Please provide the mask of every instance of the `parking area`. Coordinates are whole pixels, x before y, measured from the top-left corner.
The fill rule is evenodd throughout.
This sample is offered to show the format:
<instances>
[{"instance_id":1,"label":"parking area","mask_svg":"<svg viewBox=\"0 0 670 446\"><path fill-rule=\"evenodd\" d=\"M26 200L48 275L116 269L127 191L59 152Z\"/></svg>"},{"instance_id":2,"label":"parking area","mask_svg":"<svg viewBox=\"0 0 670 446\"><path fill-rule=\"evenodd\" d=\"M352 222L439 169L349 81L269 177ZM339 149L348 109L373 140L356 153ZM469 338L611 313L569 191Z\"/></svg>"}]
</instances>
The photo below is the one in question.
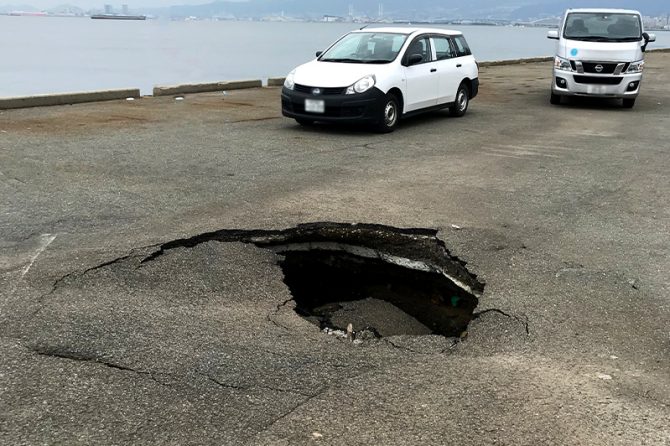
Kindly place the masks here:
<instances>
[{"instance_id":1,"label":"parking area","mask_svg":"<svg viewBox=\"0 0 670 446\"><path fill-rule=\"evenodd\" d=\"M551 62L482 68L480 93L464 118L450 118L446 111L407 119L393 134L379 135L355 127L303 126L280 116L279 89L267 88L94 104L0 111L0 431L8 444L228 444L232 445L363 444L656 445L670 443L670 273L667 266L670 247L670 112L670 53L648 55L642 94L633 110L624 110L618 102L581 100L562 106L549 105ZM233 236L223 241L201 235L218 230L280 230L314 222L364 223L399 228L435 229L437 236L484 286L473 321L457 341L439 336L393 336L356 343L323 332L293 311L294 303L275 252Z\"/></svg>"}]
</instances>

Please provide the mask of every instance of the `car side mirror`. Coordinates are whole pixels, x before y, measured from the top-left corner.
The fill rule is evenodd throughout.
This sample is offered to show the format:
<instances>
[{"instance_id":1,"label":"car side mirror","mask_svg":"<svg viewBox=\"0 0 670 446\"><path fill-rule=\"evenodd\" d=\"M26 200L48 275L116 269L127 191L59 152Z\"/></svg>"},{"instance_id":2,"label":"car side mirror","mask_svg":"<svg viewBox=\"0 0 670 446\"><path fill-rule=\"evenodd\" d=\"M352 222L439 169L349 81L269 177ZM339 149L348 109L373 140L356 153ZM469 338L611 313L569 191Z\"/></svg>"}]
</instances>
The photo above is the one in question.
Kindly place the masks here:
<instances>
[{"instance_id":1,"label":"car side mirror","mask_svg":"<svg viewBox=\"0 0 670 446\"><path fill-rule=\"evenodd\" d=\"M420 54L410 54L407 60L407 66L410 66L415 65L422 62L424 57Z\"/></svg>"},{"instance_id":2,"label":"car side mirror","mask_svg":"<svg viewBox=\"0 0 670 446\"><path fill-rule=\"evenodd\" d=\"M657 37L653 34L649 34L645 32L642 35L644 42L641 48L642 52L646 52L647 45L651 42L655 42L656 38Z\"/></svg>"},{"instance_id":3,"label":"car side mirror","mask_svg":"<svg viewBox=\"0 0 670 446\"><path fill-rule=\"evenodd\" d=\"M559 40L559 35L557 30L550 30L549 32L548 30L547 37L548 39Z\"/></svg>"},{"instance_id":4,"label":"car side mirror","mask_svg":"<svg viewBox=\"0 0 670 446\"><path fill-rule=\"evenodd\" d=\"M316 54L317 59L319 57L323 54L323 51L317 51Z\"/></svg>"}]
</instances>

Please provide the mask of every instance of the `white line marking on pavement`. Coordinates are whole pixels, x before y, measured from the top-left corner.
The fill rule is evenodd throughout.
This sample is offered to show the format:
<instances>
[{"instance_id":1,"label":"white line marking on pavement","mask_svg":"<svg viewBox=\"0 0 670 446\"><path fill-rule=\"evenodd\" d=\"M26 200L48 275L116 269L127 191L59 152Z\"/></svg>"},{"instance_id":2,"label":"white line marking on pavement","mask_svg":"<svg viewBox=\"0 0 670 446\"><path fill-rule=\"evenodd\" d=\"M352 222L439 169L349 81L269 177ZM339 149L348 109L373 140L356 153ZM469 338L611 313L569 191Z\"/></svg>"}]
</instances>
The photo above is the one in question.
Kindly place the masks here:
<instances>
[{"instance_id":1,"label":"white line marking on pavement","mask_svg":"<svg viewBox=\"0 0 670 446\"><path fill-rule=\"evenodd\" d=\"M36 252L31 258L29 263L22 269L21 280L27 274L37 259L47 248L56 238L56 235L46 234L40 235L40 245Z\"/></svg>"}]
</instances>

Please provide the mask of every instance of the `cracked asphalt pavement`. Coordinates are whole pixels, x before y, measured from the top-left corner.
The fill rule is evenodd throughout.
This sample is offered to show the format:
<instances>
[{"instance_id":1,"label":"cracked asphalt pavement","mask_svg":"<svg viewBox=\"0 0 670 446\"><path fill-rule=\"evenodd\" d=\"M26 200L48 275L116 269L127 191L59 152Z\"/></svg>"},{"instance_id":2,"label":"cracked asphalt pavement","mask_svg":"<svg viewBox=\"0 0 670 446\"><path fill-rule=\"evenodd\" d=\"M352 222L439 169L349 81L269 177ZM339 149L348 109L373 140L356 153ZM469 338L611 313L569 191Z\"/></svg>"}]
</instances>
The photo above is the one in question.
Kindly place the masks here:
<instances>
[{"instance_id":1,"label":"cracked asphalt pavement","mask_svg":"<svg viewBox=\"0 0 670 446\"><path fill-rule=\"evenodd\" d=\"M325 126L301 127L279 115L279 90L268 88L186 96L182 102L169 97L0 112L0 434L5 444L128 444L307 445L315 444L472 445L670 445L670 208L666 202L670 192L670 53L652 53L648 57L643 91L634 110L624 110L616 102L583 100L558 107L549 105L550 64L543 63L483 68L480 94L464 119L451 118L442 112L406 120L393 135L376 135L357 128ZM282 229L317 221L382 224L402 228L436 228L446 247L487 285L468 331L459 342L437 336L383 338L356 344L325 333L296 314L274 252L248 243L208 241L166 250L142 264L170 242L217 230Z\"/></svg>"}]
</instances>

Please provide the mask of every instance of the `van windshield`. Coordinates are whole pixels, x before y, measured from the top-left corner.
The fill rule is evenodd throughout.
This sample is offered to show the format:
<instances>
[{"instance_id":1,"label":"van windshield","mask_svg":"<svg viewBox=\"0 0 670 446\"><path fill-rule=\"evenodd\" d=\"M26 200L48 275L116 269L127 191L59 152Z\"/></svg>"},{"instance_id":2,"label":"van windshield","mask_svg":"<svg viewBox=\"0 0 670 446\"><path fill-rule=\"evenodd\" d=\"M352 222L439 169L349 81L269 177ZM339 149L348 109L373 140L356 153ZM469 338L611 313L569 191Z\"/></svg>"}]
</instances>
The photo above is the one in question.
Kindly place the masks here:
<instances>
[{"instance_id":1,"label":"van windshield","mask_svg":"<svg viewBox=\"0 0 670 446\"><path fill-rule=\"evenodd\" d=\"M563 36L567 39L589 41L607 42L611 41L615 42L638 41L642 39L642 29L640 17L636 14L612 13L570 13L567 17Z\"/></svg>"},{"instance_id":2,"label":"van windshield","mask_svg":"<svg viewBox=\"0 0 670 446\"><path fill-rule=\"evenodd\" d=\"M337 42L320 57L318 61L325 62L356 63L361 63L380 64L389 63L395 60L407 37L405 34L387 33L367 33L355 32L345 36Z\"/></svg>"}]
</instances>

